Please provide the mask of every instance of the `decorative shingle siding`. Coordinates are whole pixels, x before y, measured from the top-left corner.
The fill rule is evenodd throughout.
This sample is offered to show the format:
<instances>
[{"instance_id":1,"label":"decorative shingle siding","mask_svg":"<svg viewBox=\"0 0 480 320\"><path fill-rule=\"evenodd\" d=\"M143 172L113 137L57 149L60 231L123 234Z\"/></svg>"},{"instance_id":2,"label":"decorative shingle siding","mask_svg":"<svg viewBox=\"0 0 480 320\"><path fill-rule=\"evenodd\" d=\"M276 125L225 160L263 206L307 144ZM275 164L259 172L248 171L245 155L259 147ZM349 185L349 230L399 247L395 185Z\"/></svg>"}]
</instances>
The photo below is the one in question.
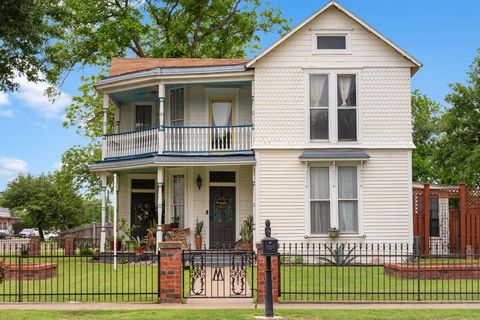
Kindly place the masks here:
<instances>
[{"instance_id":1,"label":"decorative shingle siding","mask_svg":"<svg viewBox=\"0 0 480 320\"><path fill-rule=\"evenodd\" d=\"M272 144L293 145L305 142L305 76L303 70L299 68L283 68L274 67L270 68L255 68L255 138L254 145L265 145Z\"/></svg>"},{"instance_id":2,"label":"decorative shingle siding","mask_svg":"<svg viewBox=\"0 0 480 320\"><path fill-rule=\"evenodd\" d=\"M306 132L308 124L306 116L307 85L305 72L300 68L287 68L274 67L270 68L256 68L255 73L255 138L254 145L260 148L264 146L280 145L284 147L293 146L308 147ZM358 106L360 127L359 138L359 148L363 145L372 146L408 147L411 143L410 68L391 68L371 67L361 70L359 78L359 102ZM327 143L324 147L333 147Z\"/></svg>"},{"instance_id":3,"label":"decorative shingle siding","mask_svg":"<svg viewBox=\"0 0 480 320\"><path fill-rule=\"evenodd\" d=\"M376 144L382 144L403 145L411 142L411 113L410 90L410 72L408 68L364 68L361 77L360 101L361 123L361 138L363 143Z\"/></svg>"}]
</instances>

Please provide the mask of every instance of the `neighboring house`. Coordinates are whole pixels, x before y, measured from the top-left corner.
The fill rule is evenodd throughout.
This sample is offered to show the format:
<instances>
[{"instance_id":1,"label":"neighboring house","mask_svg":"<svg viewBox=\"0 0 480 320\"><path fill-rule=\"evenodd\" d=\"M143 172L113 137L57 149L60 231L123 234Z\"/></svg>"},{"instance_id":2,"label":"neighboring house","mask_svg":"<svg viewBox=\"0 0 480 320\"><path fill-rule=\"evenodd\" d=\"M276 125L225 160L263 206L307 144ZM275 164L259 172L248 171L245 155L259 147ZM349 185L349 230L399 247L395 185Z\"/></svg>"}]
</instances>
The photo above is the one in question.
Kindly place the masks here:
<instances>
[{"instance_id":1,"label":"neighboring house","mask_svg":"<svg viewBox=\"0 0 480 320\"><path fill-rule=\"evenodd\" d=\"M262 238L265 219L271 219L273 235L283 241L328 241L329 228L340 229L340 241L412 242L412 198L411 165L412 136L410 101L410 78L422 64L336 2L330 2L254 59L140 59L118 58L113 60L109 76L99 81L95 86L104 96L104 109L111 103L115 106L114 134L106 135L103 145L103 160L89 167L106 183L107 179L113 179L118 196L115 202L119 218L147 229L152 222L152 207L165 207L162 222L170 223L174 215L180 216L180 227L194 228L197 219L205 221L204 240L209 247L238 240L241 222L252 213L256 226L254 241ZM104 129L106 133L108 120L106 111Z\"/></svg>"},{"instance_id":2,"label":"neighboring house","mask_svg":"<svg viewBox=\"0 0 480 320\"><path fill-rule=\"evenodd\" d=\"M13 232L13 224L19 219L15 217L12 217L10 212L9 209L5 208L0 208L0 235L11 235Z\"/></svg>"}]
</instances>

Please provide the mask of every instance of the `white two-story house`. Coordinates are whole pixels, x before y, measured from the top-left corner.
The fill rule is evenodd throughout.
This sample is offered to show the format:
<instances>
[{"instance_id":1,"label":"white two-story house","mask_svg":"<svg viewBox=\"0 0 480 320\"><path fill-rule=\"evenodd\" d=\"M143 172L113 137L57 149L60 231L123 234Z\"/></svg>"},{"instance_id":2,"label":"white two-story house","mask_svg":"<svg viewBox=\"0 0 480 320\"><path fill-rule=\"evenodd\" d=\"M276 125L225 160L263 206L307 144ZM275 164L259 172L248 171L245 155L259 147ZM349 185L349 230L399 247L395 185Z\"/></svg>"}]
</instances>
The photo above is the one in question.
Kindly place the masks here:
<instances>
[{"instance_id":1,"label":"white two-story house","mask_svg":"<svg viewBox=\"0 0 480 320\"><path fill-rule=\"evenodd\" d=\"M114 204L118 218L145 228L171 222L174 216L179 217L180 227L194 229L197 219L204 222L203 238L207 247L238 241L242 221L252 214L256 225L254 242L262 238L264 221L269 218L272 223L272 235L283 241L330 241L329 230L339 230L339 241L388 242L412 242L411 150L415 147L412 142L410 96L410 78L421 67L421 63L339 4L330 2L252 60L233 59L113 59L109 76L97 82L96 87L104 96L105 122L102 160L89 167L101 177L104 187L110 178L115 186ZM114 133L107 134L107 106L115 105ZM155 219L148 215L149 208L159 207Z\"/></svg>"}]
</instances>

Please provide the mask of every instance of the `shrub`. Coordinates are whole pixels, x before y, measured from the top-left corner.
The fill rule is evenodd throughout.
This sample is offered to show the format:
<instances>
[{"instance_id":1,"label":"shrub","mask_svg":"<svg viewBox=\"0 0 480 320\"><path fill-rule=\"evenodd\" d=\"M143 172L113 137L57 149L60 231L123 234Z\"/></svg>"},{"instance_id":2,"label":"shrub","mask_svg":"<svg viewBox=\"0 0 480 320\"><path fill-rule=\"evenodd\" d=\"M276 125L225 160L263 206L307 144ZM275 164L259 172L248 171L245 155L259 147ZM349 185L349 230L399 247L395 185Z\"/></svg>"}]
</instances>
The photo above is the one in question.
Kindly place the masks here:
<instances>
[{"instance_id":1,"label":"shrub","mask_svg":"<svg viewBox=\"0 0 480 320\"><path fill-rule=\"evenodd\" d=\"M80 248L79 251L80 256L94 256L94 251L92 249L88 248Z\"/></svg>"}]
</instances>

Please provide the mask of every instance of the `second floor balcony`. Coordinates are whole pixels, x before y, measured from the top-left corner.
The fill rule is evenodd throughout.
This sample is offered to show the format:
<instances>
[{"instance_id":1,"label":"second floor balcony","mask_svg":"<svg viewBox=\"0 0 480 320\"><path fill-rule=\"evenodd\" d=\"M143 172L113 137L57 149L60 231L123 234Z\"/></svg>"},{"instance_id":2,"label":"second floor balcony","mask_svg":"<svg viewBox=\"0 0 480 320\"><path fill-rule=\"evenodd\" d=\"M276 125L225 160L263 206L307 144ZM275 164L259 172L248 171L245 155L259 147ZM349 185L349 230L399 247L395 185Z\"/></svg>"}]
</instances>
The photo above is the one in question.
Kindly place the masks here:
<instances>
[{"instance_id":1,"label":"second floor balcony","mask_svg":"<svg viewBox=\"0 0 480 320\"><path fill-rule=\"evenodd\" d=\"M112 103L116 106L115 117L115 133L104 135L102 155L102 160L108 160L139 157L157 154L209 155L244 154L252 152L253 127L252 122L252 100L251 81L232 81L218 82L157 84L136 88L123 90L108 94L104 103Z\"/></svg>"}]
</instances>

